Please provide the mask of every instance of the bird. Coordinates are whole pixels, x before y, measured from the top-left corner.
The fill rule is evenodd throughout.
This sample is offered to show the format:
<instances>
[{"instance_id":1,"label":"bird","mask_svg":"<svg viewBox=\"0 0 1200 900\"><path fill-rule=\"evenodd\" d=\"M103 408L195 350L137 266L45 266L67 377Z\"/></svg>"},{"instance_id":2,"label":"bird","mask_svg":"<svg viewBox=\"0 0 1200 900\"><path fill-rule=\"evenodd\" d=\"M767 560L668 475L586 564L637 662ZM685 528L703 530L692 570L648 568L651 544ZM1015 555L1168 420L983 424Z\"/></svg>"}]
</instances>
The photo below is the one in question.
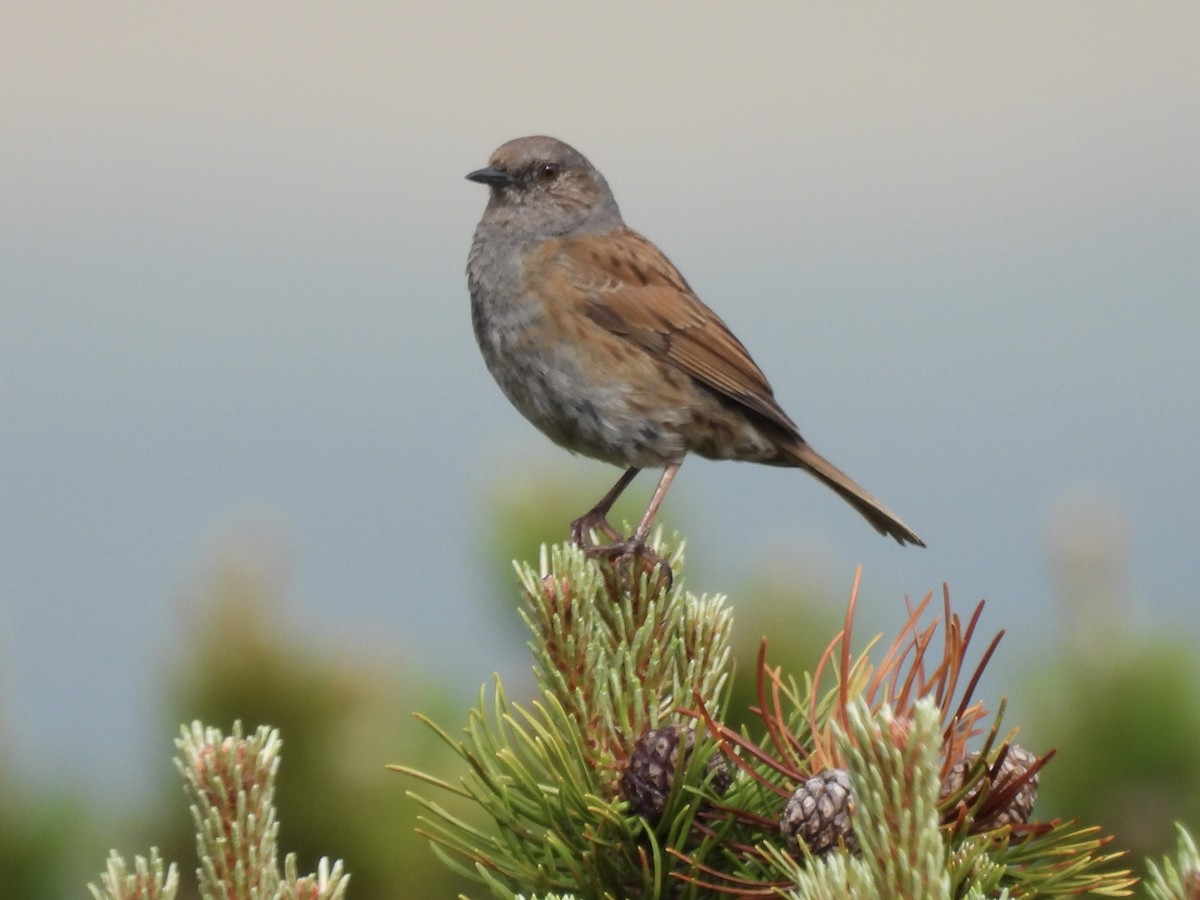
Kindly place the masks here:
<instances>
[{"instance_id":1,"label":"bird","mask_svg":"<svg viewBox=\"0 0 1200 900\"><path fill-rule=\"evenodd\" d=\"M918 535L871 494L811 447L776 399L768 379L722 319L702 301L658 246L626 225L606 179L580 152L557 138L537 134L508 141L493 151L486 166L466 174L468 180L487 186L490 195L468 251L467 275L473 331L487 368L511 404L550 439L568 450L624 468L624 473L596 505L570 524L570 539L589 555L621 560L652 552L646 546L652 523L687 455L803 469L840 495L878 531L902 544L926 546ZM614 503L643 468L664 470L642 518L628 537L606 519ZM594 532L609 540L598 544Z\"/></svg>"}]
</instances>

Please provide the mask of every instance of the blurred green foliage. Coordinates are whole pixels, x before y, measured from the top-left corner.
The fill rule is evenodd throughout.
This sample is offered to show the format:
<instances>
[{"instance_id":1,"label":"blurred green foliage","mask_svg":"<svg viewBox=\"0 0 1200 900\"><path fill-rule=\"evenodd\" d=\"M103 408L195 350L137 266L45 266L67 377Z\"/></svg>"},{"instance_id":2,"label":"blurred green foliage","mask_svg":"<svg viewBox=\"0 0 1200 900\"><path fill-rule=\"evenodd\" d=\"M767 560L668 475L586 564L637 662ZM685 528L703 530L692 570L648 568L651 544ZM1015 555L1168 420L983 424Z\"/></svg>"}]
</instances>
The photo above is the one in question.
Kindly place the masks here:
<instances>
[{"instance_id":1,"label":"blurred green foliage","mask_svg":"<svg viewBox=\"0 0 1200 900\"><path fill-rule=\"evenodd\" d=\"M384 767L399 758L419 758L447 777L455 776L440 746L411 715L417 708L447 711L435 680L405 670L402 647L394 657L374 658L360 648L332 646L318 636L300 634L288 620L288 603L273 575L252 566L227 564L217 570L191 628L186 659L174 676L170 703L172 721L202 720L227 729L234 720L277 727L283 736L283 753L276 794L282 851L297 853L301 871L312 871L322 856L343 860L351 877L351 897L455 896L463 887L413 831L418 807L405 796L406 783ZM194 860L194 832L189 817L177 815L177 808L153 833L168 860Z\"/></svg>"},{"instance_id":2,"label":"blurred green foliage","mask_svg":"<svg viewBox=\"0 0 1200 900\"><path fill-rule=\"evenodd\" d=\"M1058 754L1042 780L1041 799L1047 814L1102 822L1115 837L1115 847L1129 852L1133 860L1164 854L1174 842L1176 821L1195 827L1200 821L1200 669L1194 639L1164 630L1156 634L1123 619L1119 610L1074 606L1051 659L1030 661L1022 685L1033 711L1025 734L1035 735L1038 743L1057 748Z\"/></svg>"},{"instance_id":3,"label":"blurred green foliage","mask_svg":"<svg viewBox=\"0 0 1200 900\"><path fill-rule=\"evenodd\" d=\"M1177 821L1195 832L1200 826L1200 656L1194 635L1143 616L1129 583L1129 537L1122 513L1107 499L1084 495L1063 505L1052 519L1048 542L1061 632L1053 636L1051 654L1017 662L1026 677L1011 686L1011 693L1020 692L1032 712L1021 733L1032 738L1041 753L1054 746L1059 751L1041 780L1042 813L1099 822L1114 836L1114 848L1127 851L1136 870L1146 857L1160 858L1174 847Z\"/></svg>"},{"instance_id":4,"label":"blurred green foliage","mask_svg":"<svg viewBox=\"0 0 1200 900\"><path fill-rule=\"evenodd\" d=\"M13 772L0 772L0 857L0 895L25 900L51 900L76 895L83 896L84 885L104 864L104 845L79 802L55 795L40 797L26 790L18 790L9 780ZM95 859L84 859L87 849ZM0 766L8 762L0 755Z\"/></svg>"},{"instance_id":5,"label":"blurred green foliage","mask_svg":"<svg viewBox=\"0 0 1200 900\"><path fill-rule=\"evenodd\" d=\"M1059 752L1042 778L1040 796L1046 814L1101 822L1115 836L1115 847L1129 851L1133 860L1160 856L1174 845L1176 821L1195 828L1200 821L1200 675L1193 645L1181 639L1127 637L1114 646L1101 665L1086 657L1061 659L1041 672L1035 719L1036 733L1047 737Z\"/></svg>"}]
</instances>

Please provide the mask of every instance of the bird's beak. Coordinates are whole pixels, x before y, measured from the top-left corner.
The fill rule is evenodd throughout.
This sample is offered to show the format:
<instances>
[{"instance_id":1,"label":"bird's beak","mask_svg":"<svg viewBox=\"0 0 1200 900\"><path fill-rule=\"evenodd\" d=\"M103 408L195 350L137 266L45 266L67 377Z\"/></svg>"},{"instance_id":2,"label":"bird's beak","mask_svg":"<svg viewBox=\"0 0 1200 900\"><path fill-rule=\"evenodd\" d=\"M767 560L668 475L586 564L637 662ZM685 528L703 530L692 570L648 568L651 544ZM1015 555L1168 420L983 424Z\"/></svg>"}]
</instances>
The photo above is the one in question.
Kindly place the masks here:
<instances>
[{"instance_id":1,"label":"bird's beak","mask_svg":"<svg viewBox=\"0 0 1200 900\"><path fill-rule=\"evenodd\" d=\"M465 177L469 180L495 187L513 184L514 179L508 172L495 166L489 166L470 173Z\"/></svg>"}]
</instances>

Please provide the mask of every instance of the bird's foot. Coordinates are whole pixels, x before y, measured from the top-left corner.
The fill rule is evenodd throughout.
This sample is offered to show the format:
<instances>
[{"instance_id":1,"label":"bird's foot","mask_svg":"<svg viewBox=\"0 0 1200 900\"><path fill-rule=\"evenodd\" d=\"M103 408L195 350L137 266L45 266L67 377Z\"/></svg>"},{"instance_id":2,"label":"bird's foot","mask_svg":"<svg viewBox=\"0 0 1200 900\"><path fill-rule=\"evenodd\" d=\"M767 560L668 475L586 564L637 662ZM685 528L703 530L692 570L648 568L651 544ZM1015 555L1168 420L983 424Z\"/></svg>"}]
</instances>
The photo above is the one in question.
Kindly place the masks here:
<instances>
[{"instance_id":1,"label":"bird's foot","mask_svg":"<svg viewBox=\"0 0 1200 900\"><path fill-rule=\"evenodd\" d=\"M600 545L590 542L580 545L587 557L608 560L615 569L628 565L628 571L634 578L628 579L622 575L626 590L632 590L639 574L652 576L657 568L659 581L656 588L662 591L669 590L673 583L673 574L669 564L663 556L655 550L645 545L645 539L635 536L627 539L616 540L610 544Z\"/></svg>"},{"instance_id":2,"label":"bird's foot","mask_svg":"<svg viewBox=\"0 0 1200 900\"><path fill-rule=\"evenodd\" d=\"M625 540L624 536L608 522L605 513L597 507L572 522L570 528L570 536L571 542L588 552L595 548L602 548L606 545L598 545L592 540L591 531L598 531L615 543L621 542Z\"/></svg>"}]
</instances>

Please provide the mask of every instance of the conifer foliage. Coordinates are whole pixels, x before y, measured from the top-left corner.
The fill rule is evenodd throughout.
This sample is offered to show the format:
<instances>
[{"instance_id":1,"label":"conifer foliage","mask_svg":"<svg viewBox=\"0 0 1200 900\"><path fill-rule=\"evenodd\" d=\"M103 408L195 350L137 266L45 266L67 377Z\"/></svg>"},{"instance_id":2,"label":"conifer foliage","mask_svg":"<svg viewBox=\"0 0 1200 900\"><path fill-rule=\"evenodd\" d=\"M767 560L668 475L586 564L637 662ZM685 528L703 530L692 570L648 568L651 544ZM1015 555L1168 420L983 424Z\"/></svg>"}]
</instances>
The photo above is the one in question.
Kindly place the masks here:
<instances>
[{"instance_id":1,"label":"conifer foliage","mask_svg":"<svg viewBox=\"0 0 1200 900\"><path fill-rule=\"evenodd\" d=\"M484 690L461 735L425 720L464 763L462 779L452 783L404 766L393 767L424 782L414 795L425 808L419 827L448 865L478 882L494 897L687 898L739 896L947 898L1127 895L1135 879L1117 864L1098 828L1036 818L1038 780L1052 777L1051 754L1036 756L1001 731L1002 702L995 716L973 694L1001 635L988 642L973 669L967 662L982 612L982 603L963 621L943 594L940 615L930 618L932 595L912 607L899 635L886 645L877 637L857 656L851 649L857 579L842 630L807 671L769 664L765 641L759 654L753 726L737 730L724 724L733 662L730 649L731 607L721 596L695 596L684 589L682 546L668 547L659 538L653 547L678 575L673 584L628 565L590 559L569 545L544 548L537 568L517 566L539 693L529 704L510 701L499 680ZM492 823L484 829L461 811L474 806Z\"/></svg>"}]
</instances>

